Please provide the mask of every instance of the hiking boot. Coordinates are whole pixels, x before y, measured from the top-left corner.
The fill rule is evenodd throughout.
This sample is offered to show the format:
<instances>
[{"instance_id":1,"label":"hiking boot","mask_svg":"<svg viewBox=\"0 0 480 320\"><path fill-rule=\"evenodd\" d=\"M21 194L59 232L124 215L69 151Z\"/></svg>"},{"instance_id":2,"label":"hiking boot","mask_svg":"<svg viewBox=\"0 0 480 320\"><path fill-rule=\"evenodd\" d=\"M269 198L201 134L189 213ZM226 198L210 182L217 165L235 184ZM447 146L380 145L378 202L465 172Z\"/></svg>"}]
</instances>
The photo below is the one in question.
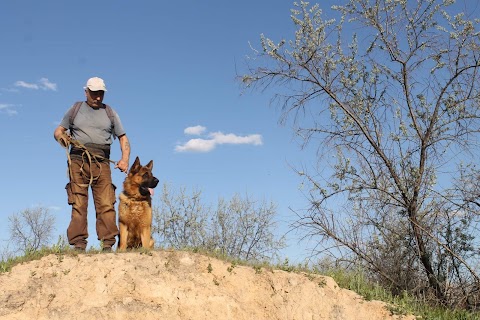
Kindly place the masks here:
<instances>
[{"instance_id":1,"label":"hiking boot","mask_svg":"<svg viewBox=\"0 0 480 320\"><path fill-rule=\"evenodd\" d=\"M104 247L102 250L102 252L112 252L112 248L110 247Z\"/></svg>"},{"instance_id":2,"label":"hiking boot","mask_svg":"<svg viewBox=\"0 0 480 320\"><path fill-rule=\"evenodd\" d=\"M81 247L74 247L74 251L80 253L85 253L86 251L86 249Z\"/></svg>"}]
</instances>

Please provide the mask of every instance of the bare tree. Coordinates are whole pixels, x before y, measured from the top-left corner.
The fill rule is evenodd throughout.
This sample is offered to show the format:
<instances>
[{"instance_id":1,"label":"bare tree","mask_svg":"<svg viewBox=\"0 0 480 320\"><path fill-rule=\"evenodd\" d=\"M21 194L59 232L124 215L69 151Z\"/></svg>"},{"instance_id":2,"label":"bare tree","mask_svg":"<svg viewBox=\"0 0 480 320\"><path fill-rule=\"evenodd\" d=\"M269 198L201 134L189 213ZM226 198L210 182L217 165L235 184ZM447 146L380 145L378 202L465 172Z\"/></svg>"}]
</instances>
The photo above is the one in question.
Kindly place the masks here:
<instances>
[{"instance_id":1,"label":"bare tree","mask_svg":"<svg viewBox=\"0 0 480 320\"><path fill-rule=\"evenodd\" d=\"M284 247L284 237L275 234L276 221L275 223L276 207L273 203L268 204L264 202L260 203L247 197L243 198L237 195L229 201L220 198L215 210L212 210L210 205L206 205L202 199L200 190L193 190L190 194L184 187L176 191L170 186L164 185L159 205L153 205L153 232L158 242L164 246L178 249L193 248L215 251L230 257L251 261L262 261L274 258L280 249Z\"/></svg>"},{"instance_id":2,"label":"bare tree","mask_svg":"<svg viewBox=\"0 0 480 320\"><path fill-rule=\"evenodd\" d=\"M26 209L20 213L12 214L9 218L10 240L15 248L26 253L30 251L36 251L49 244L54 230L55 218L49 211L48 208L38 207L31 209Z\"/></svg>"},{"instance_id":3,"label":"bare tree","mask_svg":"<svg viewBox=\"0 0 480 320\"><path fill-rule=\"evenodd\" d=\"M291 16L296 29L295 39L275 41L261 35L261 50L254 50L254 59L247 60L248 70L241 80L245 88L275 89L274 101L280 102L283 124L291 120L295 132L305 144L316 143L318 147L318 167L295 169L309 187L306 194L311 204L310 210L299 211L295 227L304 228L306 236L318 239L318 253L327 251L342 255L352 253L376 275L398 290L429 291L442 302L472 307L478 306L480 282L478 275L479 206L478 169L474 164L479 160L480 100L480 40L477 20L468 18L466 13L453 12L452 1L427 0L421 1L350 0L331 8L335 19L324 19L321 7L304 2L296 3ZM405 274L414 275L415 281L408 280Z\"/></svg>"},{"instance_id":4,"label":"bare tree","mask_svg":"<svg viewBox=\"0 0 480 320\"><path fill-rule=\"evenodd\" d=\"M159 243L163 243L164 246L180 249L187 248L209 248L208 229L208 218L210 213L210 209L202 204L201 197L201 192L194 189L190 195L185 188L181 188L177 191L165 183L160 198L160 205L153 206L153 232L156 236Z\"/></svg>"},{"instance_id":5,"label":"bare tree","mask_svg":"<svg viewBox=\"0 0 480 320\"><path fill-rule=\"evenodd\" d=\"M284 237L276 235L274 231L277 225L275 221L276 211L276 206L274 203L258 202L251 199L247 196L243 198L237 194L228 202L223 199L219 200L218 205L213 218L213 233L215 248L227 256L236 257L245 260L264 261L273 260L280 249L284 248Z\"/></svg>"},{"instance_id":6,"label":"bare tree","mask_svg":"<svg viewBox=\"0 0 480 320\"><path fill-rule=\"evenodd\" d=\"M2 262L6 262L9 260L14 258L14 254L9 248L9 244L7 243L4 246L3 244L0 250L0 261ZM0 268L0 272L6 271ZM4 241L6 242L8 241Z\"/></svg>"}]
</instances>

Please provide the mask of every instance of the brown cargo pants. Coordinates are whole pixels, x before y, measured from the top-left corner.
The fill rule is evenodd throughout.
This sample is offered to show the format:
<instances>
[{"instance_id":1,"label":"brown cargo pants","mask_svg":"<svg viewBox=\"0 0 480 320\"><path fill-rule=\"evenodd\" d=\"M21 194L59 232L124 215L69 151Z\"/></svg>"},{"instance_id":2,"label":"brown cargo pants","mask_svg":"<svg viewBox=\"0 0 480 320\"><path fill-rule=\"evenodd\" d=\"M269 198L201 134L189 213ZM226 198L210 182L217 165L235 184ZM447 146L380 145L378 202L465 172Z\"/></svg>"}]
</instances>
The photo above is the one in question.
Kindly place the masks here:
<instances>
[{"instance_id":1,"label":"brown cargo pants","mask_svg":"<svg viewBox=\"0 0 480 320\"><path fill-rule=\"evenodd\" d=\"M95 179L91 185L96 214L96 229L98 240L103 241L103 248L111 248L116 242L116 237L119 233L116 221L116 214L114 205L116 201L115 188L112 182L110 164L108 161L98 162L94 161L90 164L82 159L72 158L70 166L70 182L66 185L66 189L68 197L68 203L72 206L71 221L67 230L67 235L69 244L78 248L85 249L87 245L88 231L87 213L88 211L88 197L90 177L90 170L92 175Z\"/></svg>"}]
</instances>

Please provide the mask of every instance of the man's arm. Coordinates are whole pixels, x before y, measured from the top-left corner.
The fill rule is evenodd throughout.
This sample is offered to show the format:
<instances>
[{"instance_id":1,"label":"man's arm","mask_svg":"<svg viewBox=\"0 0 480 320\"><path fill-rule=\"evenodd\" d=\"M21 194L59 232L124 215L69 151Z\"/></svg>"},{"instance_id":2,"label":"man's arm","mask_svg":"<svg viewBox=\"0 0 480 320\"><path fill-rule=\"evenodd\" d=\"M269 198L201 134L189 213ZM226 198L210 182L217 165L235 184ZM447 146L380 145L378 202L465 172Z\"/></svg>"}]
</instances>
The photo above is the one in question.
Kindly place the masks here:
<instances>
[{"instance_id":1,"label":"man's arm","mask_svg":"<svg viewBox=\"0 0 480 320\"><path fill-rule=\"evenodd\" d=\"M121 160L119 160L114 167L119 169L123 172L127 172L129 163L130 151L130 144L128 138L126 134L125 134L121 136L120 135L119 140L122 156Z\"/></svg>"},{"instance_id":2,"label":"man's arm","mask_svg":"<svg viewBox=\"0 0 480 320\"><path fill-rule=\"evenodd\" d=\"M62 136L64 135L67 130L67 129L61 126L59 126L55 129L54 134L54 139L57 140Z\"/></svg>"},{"instance_id":3,"label":"man's arm","mask_svg":"<svg viewBox=\"0 0 480 320\"><path fill-rule=\"evenodd\" d=\"M68 142L70 138L66 133L67 129L62 126L59 126L55 129L54 134L54 138L61 146L65 148L68 146Z\"/></svg>"}]
</instances>

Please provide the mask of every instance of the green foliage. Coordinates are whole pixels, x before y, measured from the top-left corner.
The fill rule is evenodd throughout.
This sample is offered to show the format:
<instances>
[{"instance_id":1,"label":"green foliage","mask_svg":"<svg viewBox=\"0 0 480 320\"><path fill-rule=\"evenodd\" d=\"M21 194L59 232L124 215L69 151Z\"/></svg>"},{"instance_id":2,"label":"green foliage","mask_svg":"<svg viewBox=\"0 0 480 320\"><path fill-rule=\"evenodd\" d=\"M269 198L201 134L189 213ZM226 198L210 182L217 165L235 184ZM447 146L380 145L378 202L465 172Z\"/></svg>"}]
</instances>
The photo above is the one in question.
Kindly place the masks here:
<instances>
[{"instance_id":1,"label":"green foliage","mask_svg":"<svg viewBox=\"0 0 480 320\"><path fill-rule=\"evenodd\" d=\"M228 267L227 270L229 273L232 273L234 269L237 265L237 263L235 262L231 264L232 265Z\"/></svg>"},{"instance_id":2,"label":"green foliage","mask_svg":"<svg viewBox=\"0 0 480 320\"><path fill-rule=\"evenodd\" d=\"M52 254L56 254L60 255L68 251L59 251L58 248L47 248L45 247L41 249L36 251L28 251L22 256L11 257L1 261L0 264L0 272L9 272L14 265L25 263L31 261L38 260L45 256Z\"/></svg>"},{"instance_id":3,"label":"green foliage","mask_svg":"<svg viewBox=\"0 0 480 320\"><path fill-rule=\"evenodd\" d=\"M60 262L63 258L63 254L71 252L69 245L65 242L64 238L60 236L58 239L57 243L49 247L45 246L37 250L26 250L23 255L17 256L10 254L2 257L0 264L0 273L9 272L13 266L23 263L31 261L37 260L45 256L52 254L56 254Z\"/></svg>"},{"instance_id":4,"label":"green foliage","mask_svg":"<svg viewBox=\"0 0 480 320\"><path fill-rule=\"evenodd\" d=\"M443 306L432 306L426 301L420 301L412 295L407 292L397 295L393 295L390 290L384 288L377 284L370 281L363 270L349 271L339 267L332 269L319 271L315 270L316 273L320 272L325 275L333 278L339 286L339 287L354 291L363 297L367 300L377 300L386 302L389 306L389 310L394 314L401 315L414 314L422 319L443 320L472 320L480 318L480 313L460 309L441 307Z\"/></svg>"},{"instance_id":5,"label":"green foliage","mask_svg":"<svg viewBox=\"0 0 480 320\"><path fill-rule=\"evenodd\" d=\"M296 270L295 266L292 266L290 263L288 258L285 258L283 263L278 266L280 270L282 270L288 272L292 272Z\"/></svg>"},{"instance_id":6,"label":"green foliage","mask_svg":"<svg viewBox=\"0 0 480 320\"><path fill-rule=\"evenodd\" d=\"M260 274L262 273L262 269L261 266L257 265L254 265L253 267L255 271L256 274Z\"/></svg>"}]
</instances>

